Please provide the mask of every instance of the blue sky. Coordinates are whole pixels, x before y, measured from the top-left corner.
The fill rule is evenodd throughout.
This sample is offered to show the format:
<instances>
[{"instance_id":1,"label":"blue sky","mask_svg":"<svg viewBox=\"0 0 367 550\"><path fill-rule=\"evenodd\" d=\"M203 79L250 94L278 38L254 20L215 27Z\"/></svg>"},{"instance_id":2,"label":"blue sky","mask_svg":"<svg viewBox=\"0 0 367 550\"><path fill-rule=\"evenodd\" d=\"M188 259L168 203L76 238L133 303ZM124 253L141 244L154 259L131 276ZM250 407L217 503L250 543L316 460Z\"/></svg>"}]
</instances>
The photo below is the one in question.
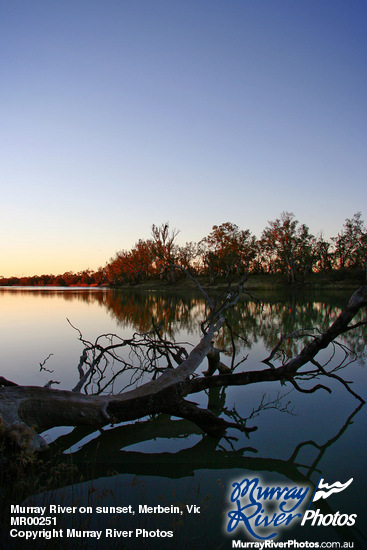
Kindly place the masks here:
<instances>
[{"instance_id":1,"label":"blue sky","mask_svg":"<svg viewBox=\"0 0 367 550\"><path fill-rule=\"evenodd\" d=\"M267 223L289 210L315 234L322 231L328 239L342 228L345 219L360 210L366 221L367 53L367 5L366 1L312 0L62 0L0 0L0 185L0 276L73 271L101 266L118 250L131 248L139 238L149 238L151 225L167 221L180 231L179 242L198 241L209 233L213 225L229 221L260 236Z\"/></svg>"}]
</instances>

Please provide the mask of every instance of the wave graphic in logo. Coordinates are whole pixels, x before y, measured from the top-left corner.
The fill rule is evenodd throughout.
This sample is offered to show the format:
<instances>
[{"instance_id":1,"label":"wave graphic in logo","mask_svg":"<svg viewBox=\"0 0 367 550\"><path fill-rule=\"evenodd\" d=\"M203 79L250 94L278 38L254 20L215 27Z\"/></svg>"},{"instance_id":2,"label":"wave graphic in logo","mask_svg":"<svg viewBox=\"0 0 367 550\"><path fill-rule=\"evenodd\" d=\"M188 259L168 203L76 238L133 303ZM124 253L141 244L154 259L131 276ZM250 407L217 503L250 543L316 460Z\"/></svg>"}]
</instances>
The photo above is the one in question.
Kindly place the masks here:
<instances>
[{"instance_id":1,"label":"wave graphic in logo","mask_svg":"<svg viewBox=\"0 0 367 550\"><path fill-rule=\"evenodd\" d=\"M316 489L312 503L320 499L327 499L331 494L340 492L344 490L353 482L353 477L344 484L338 481L330 485L324 482L324 479L320 479L319 483Z\"/></svg>"}]
</instances>

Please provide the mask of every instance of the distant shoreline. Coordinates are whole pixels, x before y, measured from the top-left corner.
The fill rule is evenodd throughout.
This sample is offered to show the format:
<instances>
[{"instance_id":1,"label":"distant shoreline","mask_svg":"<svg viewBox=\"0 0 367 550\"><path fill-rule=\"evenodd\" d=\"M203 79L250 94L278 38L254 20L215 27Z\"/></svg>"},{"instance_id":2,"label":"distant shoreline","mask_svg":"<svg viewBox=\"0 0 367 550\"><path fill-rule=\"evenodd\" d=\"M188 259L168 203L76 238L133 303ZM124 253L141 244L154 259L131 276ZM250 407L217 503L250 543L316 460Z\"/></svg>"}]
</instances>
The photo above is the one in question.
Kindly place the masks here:
<instances>
[{"instance_id":1,"label":"distant shoreline","mask_svg":"<svg viewBox=\"0 0 367 550\"><path fill-rule=\"evenodd\" d=\"M340 276L342 275L337 272L332 272L329 274L310 274L305 281L292 284L287 283L282 275L276 274L249 275L244 287L244 291L248 290L283 290L288 291L297 289L304 290L308 289L339 290L354 289L366 283L361 276L354 274ZM0 289L7 290L29 290L68 291L79 291L123 290L130 291L134 290L145 291L170 291L193 290L197 288L195 283L188 279L182 278L174 282L169 282L165 280L152 279L133 284L129 283L117 285L82 285L66 286L48 285L44 286L26 285L0 285ZM206 278L199 277L198 282L207 289L216 290L224 290L228 287L229 281L224 280L210 281ZM235 285L237 281L235 279L232 284Z\"/></svg>"}]
</instances>

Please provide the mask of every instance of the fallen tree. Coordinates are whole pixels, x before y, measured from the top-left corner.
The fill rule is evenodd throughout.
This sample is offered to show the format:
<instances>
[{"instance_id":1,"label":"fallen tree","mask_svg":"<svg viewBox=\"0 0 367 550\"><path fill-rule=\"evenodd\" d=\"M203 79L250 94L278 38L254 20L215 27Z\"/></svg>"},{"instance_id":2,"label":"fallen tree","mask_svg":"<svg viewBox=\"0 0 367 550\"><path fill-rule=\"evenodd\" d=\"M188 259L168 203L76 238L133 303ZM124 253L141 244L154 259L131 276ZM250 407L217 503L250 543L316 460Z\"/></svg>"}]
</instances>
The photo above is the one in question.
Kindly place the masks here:
<instances>
[{"instance_id":1,"label":"fallen tree","mask_svg":"<svg viewBox=\"0 0 367 550\"><path fill-rule=\"evenodd\" d=\"M240 421L228 421L208 409L200 408L185 397L215 387L254 384L267 381L288 381L299 391L308 393L322 389L331 391L325 384L317 384L310 388L300 386L301 381L320 377L337 379L357 399L364 404L363 399L351 389L349 383L317 361L316 356L339 336L367 323L363 321L351 324L358 311L367 305L367 284L353 294L346 307L330 327L322 333L315 332L308 334L308 341L298 355L276 366L271 363L285 336L283 336L268 358L263 361L268 366L261 370L250 370L234 373L235 364L230 370L221 363L219 354L213 345L214 336L222 327L225 321L224 312L235 304L243 289L243 282L234 290L228 290L220 304L216 303L201 289L208 303L210 310L208 317L202 324L202 338L189 354L182 345L167 341L161 335L159 328L154 326L151 333L133 336L130 340L123 340L115 335L104 335L110 344L102 346L100 338L93 344L84 340L79 330L80 340L86 345L78 365L80 379L73 391L57 390L50 387L39 387L19 386L0 377L0 400L1 434L3 438L19 448L38 451L48 447L39 434L46 429L57 426L88 426L99 428L111 424L135 420L149 415L163 413L191 421L207 434L221 438L229 427L249 433L257 428ZM103 378L102 362L118 358L116 350L127 347L135 353L142 353L142 365L139 376L146 371L152 375L152 379L138 387L114 395L103 393L104 388L101 384L97 394L90 395L81 393L96 372ZM201 377L194 374L207 356L209 363L208 369ZM127 360L122 360L123 367L120 372L133 367ZM308 364L312 365L311 370L301 370ZM299 333L286 336L296 337ZM214 374L218 368L220 375Z\"/></svg>"}]
</instances>

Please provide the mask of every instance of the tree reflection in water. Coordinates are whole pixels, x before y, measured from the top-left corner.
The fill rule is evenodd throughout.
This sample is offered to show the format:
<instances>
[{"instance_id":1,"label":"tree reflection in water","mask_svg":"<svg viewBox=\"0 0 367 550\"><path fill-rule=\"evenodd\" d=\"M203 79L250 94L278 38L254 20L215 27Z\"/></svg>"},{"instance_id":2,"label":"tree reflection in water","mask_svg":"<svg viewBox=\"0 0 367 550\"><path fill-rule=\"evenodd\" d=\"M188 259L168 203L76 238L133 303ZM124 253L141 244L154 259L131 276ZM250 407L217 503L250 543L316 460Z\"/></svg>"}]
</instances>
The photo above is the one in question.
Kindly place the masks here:
<instances>
[{"instance_id":1,"label":"tree reflection in water","mask_svg":"<svg viewBox=\"0 0 367 550\"><path fill-rule=\"evenodd\" d=\"M321 442L315 440L299 441L287 459L254 456L258 451L250 446L240 446L226 438L221 439L203 435L195 425L185 420L177 420L163 414L134 424L120 426L102 431L97 436L87 429L77 428L70 433L60 437L53 443L50 452L53 456L60 454L66 464L71 462L69 452L75 446L76 450L72 454L72 461L83 475L83 483L112 475L109 486L123 474L133 474L138 481L146 476L156 477L159 489L160 478L178 479L183 478L190 478L201 471L216 470L221 477L225 472L241 470L243 476L279 475L283 483L303 484L310 487L311 496L320 477L328 478L328 472L323 472L320 468L320 463L326 454L332 452L333 445L342 439L348 429L354 422L364 404L360 404L349 416L341 427L337 428L333 436ZM195 433L200 439L193 445L175 452L141 452L126 449L132 446L158 439L171 440L189 440ZM354 542L357 549L367 543L367 538L360 528L329 527L325 540L333 536L340 540ZM225 404L216 391L210 390L209 400L218 415L222 412ZM336 511L327 500L319 500L317 506L322 514L335 514ZM305 448L312 448L315 452L314 458L306 462L298 458ZM39 502L39 498L45 498L57 502L62 498L63 492L57 491L53 496L45 495L26 502ZM198 548L205 547L204 541L197 540ZM81 447L77 445L82 439L87 442ZM222 494L222 509L226 506ZM288 538L296 536L287 532ZM84 491L90 490L87 483ZM223 509L217 514L222 517ZM95 497L100 497L97 490Z\"/></svg>"},{"instance_id":2,"label":"tree reflection in water","mask_svg":"<svg viewBox=\"0 0 367 550\"><path fill-rule=\"evenodd\" d=\"M254 473L275 474L297 483L304 483L313 487L320 477L328 478L328 471L323 471L321 461L345 435L348 429L355 421L362 408L362 403L331 436L320 442L320 437L316 436L306 440L293 441L293 448L287 459L272 456L255 457L257 450L250 445L246 446L229 438L218 439L204 435L195 425L185 420L177 420L166 415L147 418L142 421L96 432L76 427L71 433L61 436L51 445L49 453L44 459L57 456L61 462L70 463L70 457L82 475L83 483L107 476L113 472L112 481L122 475L131 474L135 476L177 479L188 478L202 471L217 470L220 476L231 470L242 470L248 475ZM228 356L225 360L230 364L230 357L234 345L237 354L247 353L260 342L269 353L279 341L281 335L294 333L302 328L321 327L330 325L340 312L344 303L343 299L331 301L302 297L297 299L293 295L283 300L274 298L261 301L249 298L241 299L234 309L227 312L227 321L231 329L222 332L215 345L227 351ZM96 302L107 309L121 327L133 328L139 332L146 332L152 327L152 319L161 326L165 337L174 339L183 332L187 334L197 334L200 321L205 317L206 302L199 296L191 293L184 297L171 294L110 291L65 293L65 299ZM167 441L180 439L185 447L175 452L147 452L127 449L132 446L143 445L159 437ZM366 334L364 330L346 332L341 339L357 357L362 357L366 344ZM218 416L229 413L225 393L211 387L207 392L210 410ZM355 542L363 547L364 535L355 528L331 527L341 539ZM287 338L284 342L284 352L289 358L297 353L303 339ZM323 514L336 513L331 508L328 501L319 501L318 506ZM312 448L316 456L304 462L299 457L303 451ZM281 421L273 428L281 430ZM318 434L318 426L314 426L314 433ZM63 481L59 479L59 487L63 488ZM193 436L197 441L191 444ZM223 512L224 505L216 521Z\"/></svg>"}]
</instances>

